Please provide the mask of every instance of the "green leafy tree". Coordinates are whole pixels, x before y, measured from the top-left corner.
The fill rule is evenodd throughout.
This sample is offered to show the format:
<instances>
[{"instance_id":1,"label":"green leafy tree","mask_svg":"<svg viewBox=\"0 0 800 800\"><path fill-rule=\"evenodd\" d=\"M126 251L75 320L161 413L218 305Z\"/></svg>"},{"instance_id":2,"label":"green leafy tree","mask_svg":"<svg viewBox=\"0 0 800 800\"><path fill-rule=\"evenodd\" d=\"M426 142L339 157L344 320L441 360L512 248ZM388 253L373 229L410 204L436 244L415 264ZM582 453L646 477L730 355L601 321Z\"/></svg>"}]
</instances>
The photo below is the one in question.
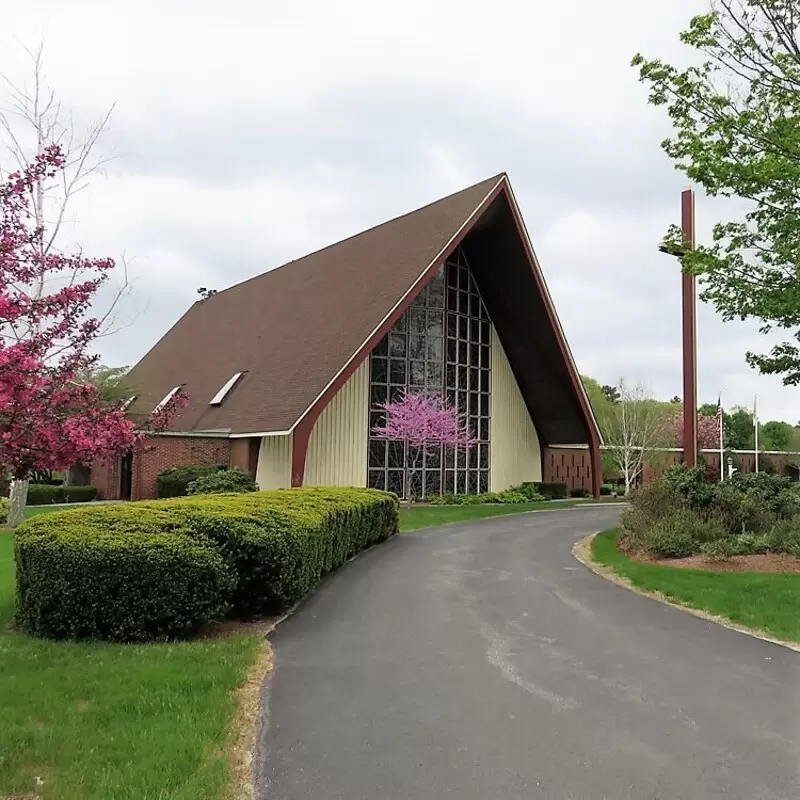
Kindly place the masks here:
<instances>
[{"instance_id":1,"label":"green leafy tree","mask_svg":"<svg viewBox=\"0 0 800 800\"><path fill-rule=\"evenodd\" d=\"M717 0L707 13L694 17L679 38L695 56L691 65L683 69L638 55L632 60L649 92L649 103L666 108L675 133L661 144L678 169L702 186L710 196L739 197L748 202L743 218L716 223L711 244L683 254L684 267L699 276L703 299L714 304L725 320L752 318L761 322L761 331L789 330L789 339L765 354L747 352L747 361L764 373L781 374L785 384L800 384L800 280L797 275L800 258L800 43L798 39L800 0ZM673 226L664 242L672 252L682 252L681 232Z\"/></svg>"},{"instance_id":2,"label":"green leafy tree","mask_svg":"<svg viewBox=\"0 0 800 800\"><path fill-rule=\"evenodd\" d=\"M784 451L789 449L789 444L792 439L794 429L792 425L786 422L773 420L765 423L760 428L760 445L766 450Z\"/></svg>"},{"instance_id":3,"label":"green leafy tree","mask_svg":"<svg viewBox=\"0 0 800 800\"><path fill-rule=\"evenodd\" d=\"M81 378L96 387L103 401L113 403L128 398L136 392L126 384L125 378L131 367L126 366L118 367L110 367L102 365L96 365L85 371Z\"/></svg>"},{"instance_id":4,"label":"green leafy tree","mask_svg":"<svg viewBox=\"0 0 800 800\"><path fill-rule=\"evenodd\" d=\"M725 447L734 450L754 450L754 429L752 411L741 407L736 407L729 413L724 413L723 422Z\"/></svg>"}]
</instances>

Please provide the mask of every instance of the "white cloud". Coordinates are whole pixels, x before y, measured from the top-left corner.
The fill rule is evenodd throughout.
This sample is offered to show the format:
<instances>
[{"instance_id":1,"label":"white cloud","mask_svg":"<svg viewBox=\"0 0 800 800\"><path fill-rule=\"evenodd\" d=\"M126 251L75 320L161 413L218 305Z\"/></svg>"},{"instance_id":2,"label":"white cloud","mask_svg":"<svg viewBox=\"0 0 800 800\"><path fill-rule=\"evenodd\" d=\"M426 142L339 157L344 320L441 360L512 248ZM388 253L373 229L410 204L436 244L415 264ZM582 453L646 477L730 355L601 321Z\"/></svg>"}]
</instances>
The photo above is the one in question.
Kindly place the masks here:
<instances>
[{"instance_id":1,"label":"white cloud","mask_svg":"<svg viewBox=\"0 0 800 800\"><path fill-rule=\"evenodd\" d=\"M705 9L705 0L674 0L649 14L638 0L560 4L499 0L489 5L471 0L411 0L401 5L363 0L279 4L237 0L228 3L124 2L33 0L5 13L3 29L31 44L47 29L47 75L78 123L87 124L116 100L117 107L105 146L120 157L75 205L76 226L67 233L97 254L128 255L137 283L129 314L136 322L102 345L108 363L131 363L147 350L194 300L198 286L221 288L501 171L508 170L580 368L607 383L622 375L642 378L664 397L680 393L680 290L676 264L655 249L666 227L678 217L678 194L684 182L657 147L667 130L662 113L649 107L629 62L635 51L681 59L677 33L693 14ZM752 372L743 361L746 349L764 349L753 325L723 325L709 309L701 308L699 332L701 400L714 399L722 386L731 403L748 403L757 389L763 414L795 420L794 391ZM16 80L25 76L24 57L10 34L0 34L0 69ZM711 206L698 203L702 237L715 219Z\"/></svg>"}]
</instances>

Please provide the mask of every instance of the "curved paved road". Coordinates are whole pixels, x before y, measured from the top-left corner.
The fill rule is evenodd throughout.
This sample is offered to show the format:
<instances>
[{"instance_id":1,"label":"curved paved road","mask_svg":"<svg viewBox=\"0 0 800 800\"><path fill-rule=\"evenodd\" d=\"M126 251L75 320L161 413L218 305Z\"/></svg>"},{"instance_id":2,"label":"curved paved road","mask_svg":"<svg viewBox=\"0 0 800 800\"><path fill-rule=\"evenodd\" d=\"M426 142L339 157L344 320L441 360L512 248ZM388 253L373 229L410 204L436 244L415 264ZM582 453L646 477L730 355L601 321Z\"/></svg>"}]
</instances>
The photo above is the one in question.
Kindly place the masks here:
<instances>
[{"instance_id":1,"label":"curved paved road","mask_svg":"<svg viewBox=\"0 0 800 800\"><path fill-rule=\"evenodd\" d=\"M740 798L785 800L800 797L800 655L722 628L634 594L592 574L571 557L571 546L579 537L614 524L614 509L585 508L490 520L402 536L369 552L330 578L272 637L277 667L265 689L267 709L260 736L257 766L257 797L272 800L375 800L540 798L583 800Z\"/></svg>"}]
</instances>

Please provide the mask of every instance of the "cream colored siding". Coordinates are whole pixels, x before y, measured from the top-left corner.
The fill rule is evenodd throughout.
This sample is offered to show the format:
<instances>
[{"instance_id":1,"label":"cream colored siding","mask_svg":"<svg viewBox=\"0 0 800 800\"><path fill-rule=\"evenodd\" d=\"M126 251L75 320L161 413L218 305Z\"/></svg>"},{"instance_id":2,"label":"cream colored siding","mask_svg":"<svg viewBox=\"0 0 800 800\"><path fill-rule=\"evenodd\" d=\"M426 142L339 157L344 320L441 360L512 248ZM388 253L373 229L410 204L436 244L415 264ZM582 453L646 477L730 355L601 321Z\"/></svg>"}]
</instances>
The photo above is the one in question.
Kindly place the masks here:
<instances>
[{"instance_id":1,"label":"cream colored siding","mask_svg":"<svg viewBox=\"0 0 800 800\"><path fill-rule=\"evenodd\" d=\"M266 490L282 488L288 488L291 483L291 449L292 435L266 436L262 438L260 446L256 478L256 482L261 490Z\"/></svg>"},{"instance_id":2,"label":"cream colored siding","mask_svg":"<svg viewBox=\"0 0 800 800\"><path fill-rule=\"evenodd\" d=\"M500 491L525 481L540 481L542 472L541 452L537 434L500 341L493 326L492 331L491 375L491 409L490 486L492 491Z\"/></svg>"},{"instance_id":3,"label":"cream colored siding","mask_svg":"<svg viewBox=\"0 0 800 800\"><path fill-rule=\"evenodd\" d=\"M334 397L315 423L310 438L305 468L304 485L349 486L365 487L367 475L368 427L369 358L367 358Z\"/></svg>"}]
</instances>

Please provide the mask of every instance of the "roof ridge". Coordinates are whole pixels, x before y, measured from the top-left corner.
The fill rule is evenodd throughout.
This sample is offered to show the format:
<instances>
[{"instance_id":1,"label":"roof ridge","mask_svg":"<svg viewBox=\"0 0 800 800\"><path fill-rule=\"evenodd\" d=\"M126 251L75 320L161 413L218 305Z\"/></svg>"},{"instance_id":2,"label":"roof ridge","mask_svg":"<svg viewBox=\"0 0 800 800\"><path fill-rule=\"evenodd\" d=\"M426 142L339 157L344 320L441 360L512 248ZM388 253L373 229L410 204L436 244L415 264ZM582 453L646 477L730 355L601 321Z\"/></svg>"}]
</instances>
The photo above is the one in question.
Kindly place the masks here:
<instances>
[{"instance_id":1,"label":"roof ridge","mask_svg":"<svg viewBox=\"0 0 800 800\"><path fill-rule=\"evenodd\" d=\"M301 260L324 252L344 243L402 219L423 211L431 207L460 195L468 192L485 183L491 183L495 184L507 177L507 173L503 171L495 175L477 182L469 186L439 198L431 202L371 226L341 239L333 243L304 254L244 280L218 291L210 297L204 300L196 300L194 304L212 302L215 297L276 272Z\"/></svg>"}]
</instances>

